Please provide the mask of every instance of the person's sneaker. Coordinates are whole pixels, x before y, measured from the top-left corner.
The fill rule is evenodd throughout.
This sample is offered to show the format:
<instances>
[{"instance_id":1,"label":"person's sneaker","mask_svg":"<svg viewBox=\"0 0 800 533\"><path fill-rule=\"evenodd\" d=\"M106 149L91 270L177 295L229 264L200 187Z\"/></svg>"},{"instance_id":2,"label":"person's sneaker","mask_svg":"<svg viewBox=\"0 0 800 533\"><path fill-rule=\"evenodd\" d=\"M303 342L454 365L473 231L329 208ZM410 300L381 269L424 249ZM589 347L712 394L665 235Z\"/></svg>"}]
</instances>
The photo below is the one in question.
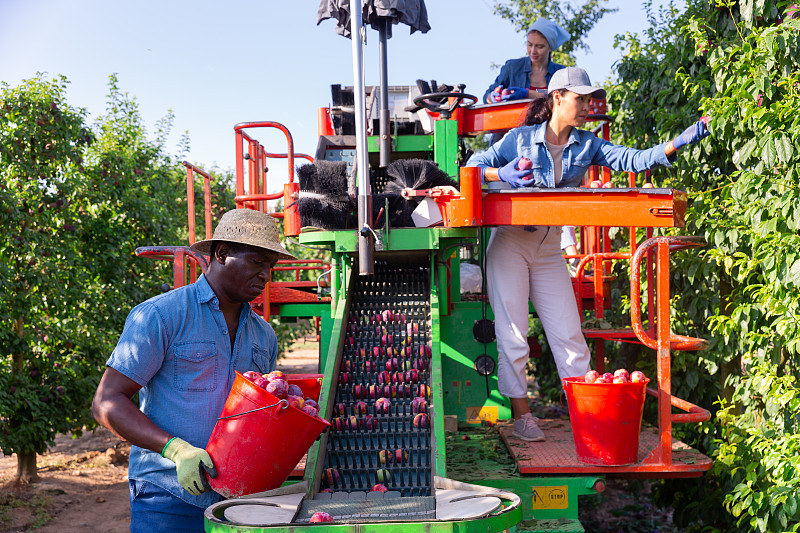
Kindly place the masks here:
<instances>
[{"instance_id":1,"label":"person's sneaker","mask_svg":"<svg viewBox=\"0 0 800 533\"><path fill-rule=\"evenodd\" d=\"M526 441L540 442L545 440L545 436L541 429L538 426L538 419L530 413L526 413L525 415L514 421L512 436L519 438Z\"/></svg>"}]
</instances>

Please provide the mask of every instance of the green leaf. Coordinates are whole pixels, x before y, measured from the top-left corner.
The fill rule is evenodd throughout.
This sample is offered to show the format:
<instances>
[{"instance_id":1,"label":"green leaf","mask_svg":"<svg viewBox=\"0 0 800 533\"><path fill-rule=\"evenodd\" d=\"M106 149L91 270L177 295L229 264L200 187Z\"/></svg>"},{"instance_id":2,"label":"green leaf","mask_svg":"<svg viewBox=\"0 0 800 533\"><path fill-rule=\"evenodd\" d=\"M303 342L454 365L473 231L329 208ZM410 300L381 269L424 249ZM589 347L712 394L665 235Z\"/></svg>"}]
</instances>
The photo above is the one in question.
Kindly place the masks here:
<instances>
[{"instance_id":1,"label":"green leaf","mask_svg":"<svg viewBox=\"0 0 800 533\"><path fill-rule=\"evenodd\" d=\"M790 516L794 516L797 511L797 501L794 495L789 495L787 496L785 505L784 509Z\"/></svg>"},{"instance_id":2,"label":"green leaf","mask_svg":"<svg viewBox=\"0 0 800 533\"><path fill-rule=\"evenodd\" d=\"M750 156L750 155L757 146L757 142L755 138L752 138L746 142L745 142L743 146L734 152L732 159L733 163L738 166L743 166Z\"/></svg>"},{"instance_id":3,"label":"green leaf","mask_svg":"<svg viewBox=\"0 0 800 533\"><path fill-rule=\"evenodd\" d=\"M782 134L776 138L775 147L776 153L779 160L784 163L788 163L794 155L794 148L789 136Z\"/></svg>"},{"instance_id":4,"label":"green leaf","mask_svg":"<svg viewBox=\"0 0 800 533\"><path fill-rule=\"evenodd\" d=\"M796 260L789 270L789 277L791 282L796 286L800 286L800 260Z\"/></svg>"},{"instance_id":5,"label":"green leaf","mask_svg":"<svg viewBox=\"0 0 800 533\"><path fill-rule=\"evenodd\" d=\"M769 34L765 36L764 42L767 49L770 53L774 53L775 45L775 40L776 38L774 34Z\"/></svg>"},{"instance_id":6,"label":"green leaf","mask_svg":"<svg viewBox=\"0 0 800 533\"><path fill-rule=\"evenodd\" d=\"M770 168L774 166L776 158L776 150L774 142L772 137L767 137L764 145L762 149L761 157L766 167Z\"/></svg>"}]
</instances>

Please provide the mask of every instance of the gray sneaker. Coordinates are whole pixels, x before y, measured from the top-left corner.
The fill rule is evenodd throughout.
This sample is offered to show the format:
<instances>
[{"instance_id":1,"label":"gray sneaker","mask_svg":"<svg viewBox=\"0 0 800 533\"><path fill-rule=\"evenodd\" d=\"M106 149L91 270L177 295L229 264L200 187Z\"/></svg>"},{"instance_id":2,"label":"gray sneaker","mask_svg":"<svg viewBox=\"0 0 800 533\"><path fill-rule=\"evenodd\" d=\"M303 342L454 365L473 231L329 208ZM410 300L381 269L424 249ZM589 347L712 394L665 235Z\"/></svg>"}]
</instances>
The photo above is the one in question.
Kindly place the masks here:
<instances>
[{"instance_id":1,"label":"gray sneaker","mask_svg":"<svg viewBox=\"0 0 800 533\"><path fill-rule=\"evenodd\" d=\"M538 426L538 419L530 413L526 413L525 415L514 421L512 436L519 438L526 441L540 442L545 440L545 436L541 429Z\"/></svg>"}]
</instances>

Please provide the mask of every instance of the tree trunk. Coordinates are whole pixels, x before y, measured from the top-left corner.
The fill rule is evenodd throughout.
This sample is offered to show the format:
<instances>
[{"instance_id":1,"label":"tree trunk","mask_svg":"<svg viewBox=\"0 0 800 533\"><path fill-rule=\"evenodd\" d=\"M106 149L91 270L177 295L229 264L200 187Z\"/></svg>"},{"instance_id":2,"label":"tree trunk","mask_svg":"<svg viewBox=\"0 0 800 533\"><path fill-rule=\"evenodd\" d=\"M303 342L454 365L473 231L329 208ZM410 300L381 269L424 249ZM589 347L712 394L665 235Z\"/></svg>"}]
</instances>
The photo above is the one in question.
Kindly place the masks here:
<instances>
[{"instance_id":1,"label":"tree trunk","mask_svg":"<svg viewBox=\"0 0 800 533\"><path fill-rule=\"evenodd\" d=\"M40 481L37 471L37 454L34 452L17 453L17 473L14 481L25 483L36 483Z\"/></svg>"},{"instance_id":2,"label":"tree trunk","mask_svg":"<svg viewBox=\"0 0 800 533\"><path fill-rule=\"evenodd\" d=\"M33 452L17 453L17 472L15 477L15 481L25 483L35 483L40 481L37 471L37 455L34 451ZM23 364L22 354L16 353L12 355L12 373L21 371ZM17 333L21 339L24 335L24 322L22 317L18 317L16 321Z\"/></svg>"}]
</instances>

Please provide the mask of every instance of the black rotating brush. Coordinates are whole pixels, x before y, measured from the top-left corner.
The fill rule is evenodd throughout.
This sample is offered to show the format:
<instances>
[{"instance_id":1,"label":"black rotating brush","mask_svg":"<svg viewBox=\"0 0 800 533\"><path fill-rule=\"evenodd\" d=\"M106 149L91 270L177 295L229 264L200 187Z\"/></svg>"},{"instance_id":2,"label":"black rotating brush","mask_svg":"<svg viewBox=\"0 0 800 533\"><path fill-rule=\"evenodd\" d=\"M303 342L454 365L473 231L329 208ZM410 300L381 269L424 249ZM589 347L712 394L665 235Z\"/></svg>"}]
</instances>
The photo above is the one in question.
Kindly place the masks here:
<instances>
[{"instance_id":1,"label":"black rotating brush","mask_svg":"<svg viewBox=\"0 0 800 533\"><path fill-rule=\"evenodd\" d=\"M385 184L384 195L377 195L373 202L373 212L386 204L382 198L378 203L378 196L386 196L389 200L389 208L390 224L394 227L415 227L411 215L421 200L420 198L412 197L405 198L401 196L403 189L423 190L439 186L457 186L456 182L432 161L419 159L400 159L389 164L386 171L389 181Z\"/></svg>"},{"instance_id":2,"label":"black rotating brush","mask_svg":"<svg viewBox=\"0 0 800 533\"><path fill-rule=\"evenodd\" d=\"M348 192L347 166L346 162L318 160L313 164L304 165L297 168L298 183L300 190L297 206L302 227L314 227L330 230L351 228L355 226L354 204Z\"/></svg>"}]
</instances>

